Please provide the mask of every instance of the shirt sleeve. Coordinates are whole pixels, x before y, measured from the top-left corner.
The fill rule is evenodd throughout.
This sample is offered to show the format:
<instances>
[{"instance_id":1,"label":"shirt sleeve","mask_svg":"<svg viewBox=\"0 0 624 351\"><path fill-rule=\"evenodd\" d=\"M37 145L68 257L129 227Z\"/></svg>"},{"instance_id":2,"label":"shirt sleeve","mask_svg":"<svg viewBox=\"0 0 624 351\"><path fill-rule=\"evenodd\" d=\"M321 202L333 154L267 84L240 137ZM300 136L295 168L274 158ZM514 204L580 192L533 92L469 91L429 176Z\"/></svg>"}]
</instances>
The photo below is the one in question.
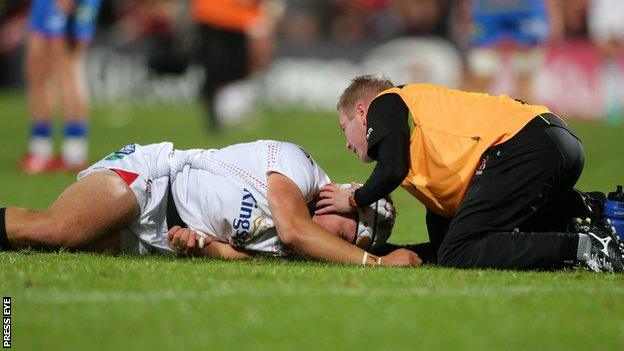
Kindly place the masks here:
<instances>
[{"instance_id":1,"label":"shirt sleeve","mask_svg":"<svg viewBox=\"0 0 624 351\"><path fill-rule=\"evenodd\" d=\"M363 186L354 192L354 197L358 206L366 206L388 195L402 183L409 170L409 135L399 132L395 132L385 136L377 144L378 154L378 161L370 177Z\"/></svg>"},{"instance_id":2,"label":"shirt sleeve","mask_svg":"<svg viewBox=\"0 0 624 351\"><path fill-rule=\"evenodd\" d=\"M277 172L287 177L298 186L307 202L311 201L319 192L321 187L331 181L325 172L304 148L294 144L281 142L276 142L269 145L269 155L267 172Z\"/></svg>"},{"instance_id":3,"label":"shirt sleeve","mask_svg":"<svg viewBox=\"0 0 624 351\"><path fill-rule=\"evenodd\" d=\"M371 175L364 185L353 193L357 206L366 206L388 195L401 184L409 170L409 136L408 117L409 111L406 105L399 95L395 93L381 95L373 100L369 108L367 116L367 134L368 148L367 153L370 158L378 161Z\"/></svg>"},{"instance_id":4,"label":"shirt sleeve","mask_svg":"<svg viewBox=\"0 0 624 351\"><path fill-rule=\"evenodd\" d=\"M408 115L409 111L406 105L399 95L395 93L390 93L379 96L372 101L367 114L367 136L368 146L367 153L370 158L374 160L378 160L378 143L387 136L394 133L400 133L409 136Z\"/></svg>"}]
</instances>

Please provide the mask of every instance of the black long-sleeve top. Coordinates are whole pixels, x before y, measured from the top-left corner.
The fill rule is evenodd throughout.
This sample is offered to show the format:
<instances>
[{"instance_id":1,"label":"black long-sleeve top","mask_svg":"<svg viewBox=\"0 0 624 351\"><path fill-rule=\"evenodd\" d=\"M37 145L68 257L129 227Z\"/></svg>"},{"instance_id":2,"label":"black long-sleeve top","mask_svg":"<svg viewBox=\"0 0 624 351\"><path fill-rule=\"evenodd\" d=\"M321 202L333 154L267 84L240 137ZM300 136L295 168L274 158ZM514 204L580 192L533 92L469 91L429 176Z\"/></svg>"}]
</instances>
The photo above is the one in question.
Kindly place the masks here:
<instances>
[{"instance_id":1,"label":"black long-sleeve top","mask_svg":"<svg viewBox=\"0 0 624 351\"><path fill-rule=\"evenodd\" d=\"M367 153L370 158L378 161L371 175L362 187L354 191L354 197L358 206L366 206L386 196L399 186L407 175L409 170L409 141L410 135L408 123L408 116L409 112L407 106L398 94L393 93L379 96L371 102L367 116L367 134L368 148Z\"/></svg>"}]
</instances>

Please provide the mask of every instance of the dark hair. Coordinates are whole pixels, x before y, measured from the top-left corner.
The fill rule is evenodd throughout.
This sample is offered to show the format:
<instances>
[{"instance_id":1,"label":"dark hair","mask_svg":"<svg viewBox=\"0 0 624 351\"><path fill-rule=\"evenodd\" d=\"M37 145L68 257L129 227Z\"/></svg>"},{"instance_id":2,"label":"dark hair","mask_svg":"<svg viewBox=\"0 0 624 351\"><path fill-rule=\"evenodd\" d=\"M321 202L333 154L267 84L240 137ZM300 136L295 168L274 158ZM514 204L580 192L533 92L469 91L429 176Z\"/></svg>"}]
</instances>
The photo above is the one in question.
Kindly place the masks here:
<instances>
[{"instance_id":1,"label":"dark hair","mask_svg":"<svg viewBox=\"0 0 624 351\"><path fill-rule=\"evenodd\" d=\"M388 78L374 75L362 75L353 79L350 84L343 92L339 99L337 106L338 110L348 106L354 105L358 99L373 97L383 91L394 87L394 85Z\"/></svg>"}]
</instances>

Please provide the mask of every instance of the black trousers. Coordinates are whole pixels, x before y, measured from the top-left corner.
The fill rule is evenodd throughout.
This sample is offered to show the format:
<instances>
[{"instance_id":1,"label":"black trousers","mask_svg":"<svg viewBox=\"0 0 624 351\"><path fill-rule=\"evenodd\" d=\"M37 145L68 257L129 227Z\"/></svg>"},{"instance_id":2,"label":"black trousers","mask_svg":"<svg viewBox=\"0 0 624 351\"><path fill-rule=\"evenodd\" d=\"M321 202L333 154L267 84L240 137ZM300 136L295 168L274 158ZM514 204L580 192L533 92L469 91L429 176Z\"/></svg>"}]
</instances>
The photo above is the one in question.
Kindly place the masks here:
<instances>
[{"instance_id":1,"label":"black trousers","mask_svg":"<svg viewBox=\"0 0 624 351\"><path fill-rule=\"evenodd\" d=\"M198 25L198 31L200 42L197 55L197 58L205 71L205 78L203 86L202 96L206 105L208 121L212 127L218 127L219 123L214 108L214 101L217 90L226 84L246 77L248 73L248 57L247 38L245 33L233 31L224 30L205 25Z\"/></svg>"},{"instance_id":2,"label":"black trousers","mask_svg":"<svg viewBox=\"0 0 624 351\"><path fill-rule=\"evenodd\" d=\"M482 156L485 167L475 174L455 216L451 218L442 217L431 211L427 211L426 220L430 242L421 244L400 246L388 244L375 252L381 256L399 247L405 247L418 253L425 263L437 263L444 266L463 268L534 269L549 269L561 267L576 259L578 240L577 234L567 232L567 228L573 217L587 217L590 213L586 204L587 195L573 188L582 171L584 160L582 144L565 123L552 114L545 114L535 118L509 141L487 150Z\"/></svg>"}]
</instances>

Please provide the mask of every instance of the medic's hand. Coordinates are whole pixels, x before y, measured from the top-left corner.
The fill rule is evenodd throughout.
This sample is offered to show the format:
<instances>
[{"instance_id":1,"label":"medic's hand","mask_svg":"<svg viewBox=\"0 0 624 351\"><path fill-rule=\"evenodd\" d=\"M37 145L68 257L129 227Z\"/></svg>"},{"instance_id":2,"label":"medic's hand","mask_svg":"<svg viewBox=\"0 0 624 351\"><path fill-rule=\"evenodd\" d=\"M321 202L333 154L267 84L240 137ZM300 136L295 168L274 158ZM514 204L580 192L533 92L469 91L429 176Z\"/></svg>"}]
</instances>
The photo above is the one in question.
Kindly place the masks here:
<instances>
[{"instance_id":1,"label":"medic's hand","mask_svg":"<svg viewBox=\"0 0 624 351\"><path fill-rule=\"evenodd\" d=\"M346 189L340 188L337 184L331 183L321 187L320 199L316 204L316 209L315 214L340 213L348 213L353 211L353 209L349 204L348 200L351 195L353 188Z\"/></svg>"},{"instance_id":2,"label":"medic's hand","mask_svg":"<svg viewBox=\"0 0 624 351\"><path fill-rule=\"evenodd\" d=\"M179 257L192 256L197 256L201 254L201 250L212 242L212 238L209 236L201 236L193 230L186 228L182 228L179 226L175 226L168 231L168 244L172 249L175 255Z\"/></svg>"}]
</instances>

